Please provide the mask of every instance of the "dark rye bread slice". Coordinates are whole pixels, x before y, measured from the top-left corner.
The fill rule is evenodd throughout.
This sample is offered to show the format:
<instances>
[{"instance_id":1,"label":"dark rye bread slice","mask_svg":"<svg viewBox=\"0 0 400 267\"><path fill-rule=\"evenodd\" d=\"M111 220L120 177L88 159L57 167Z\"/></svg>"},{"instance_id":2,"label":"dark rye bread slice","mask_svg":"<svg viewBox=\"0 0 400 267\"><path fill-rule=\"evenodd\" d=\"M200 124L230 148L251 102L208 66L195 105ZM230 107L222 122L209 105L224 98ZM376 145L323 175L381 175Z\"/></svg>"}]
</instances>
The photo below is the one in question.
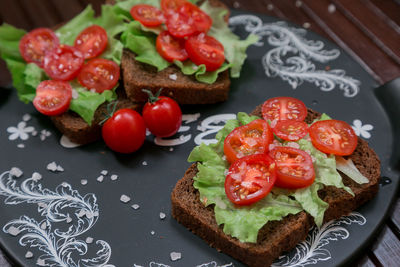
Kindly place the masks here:
<instances>
[{"instance_id":1,"label":"dark rye bread slice","mask_svg":"<svg viewBox=\"0 0 400 267\"><path fill-rule=\"evenodd\" d=\"M87 124L79 115L71 111L69 111L60 115L50 117L53 123L59 131L69 138L73 142L79 144L85 144L93 142L101 139L101 127L100 122L105 119L105 114L107 114L107 107L108 103L104 103L96 110L93 121L91 125ZM137 111L141 111L142 105L140 104L134 103L126 98L125 94L118 89L118 100L116 110L124 108L129 108Z\"/></svg>"},{"instance_id":2,"label":"dark rye bread slice","mask_svg":"<svg viewBox=\"0 0 400 267\"><path fill-rule=\"evenodd\" d=\"M303 211L295 215L288 215L280 221L270 221L259 231L257 243L242 243L237 239L223 233L222 226L217 225L212 206L204 207L199 198L199 193L193 186L193 178L197 172L196 164L193 164L186 172L183 178L178 181L171 194L172 210L172 216L180 223L202 238L211 246L237 259L250 266L258 267L265 266L270 266L275 259L284 252L292 249L300 242L306 239L310 227L314 224L313 218L307 213ZM359 185L342 173L344 184L352 189L355 194L354 197L342 189L329 186L319 191L320 197L330 205L325 213L324 222L339 218L349 213L370 199L378 192L380 175L380 161L375 153L364 140L359 139L356 150L350 157L361 173L369 179L370 183ZM309 109L306 122L310 123L321 115ZM261 115L259 106L252 114Z\"/></svg>"}]
</instances>

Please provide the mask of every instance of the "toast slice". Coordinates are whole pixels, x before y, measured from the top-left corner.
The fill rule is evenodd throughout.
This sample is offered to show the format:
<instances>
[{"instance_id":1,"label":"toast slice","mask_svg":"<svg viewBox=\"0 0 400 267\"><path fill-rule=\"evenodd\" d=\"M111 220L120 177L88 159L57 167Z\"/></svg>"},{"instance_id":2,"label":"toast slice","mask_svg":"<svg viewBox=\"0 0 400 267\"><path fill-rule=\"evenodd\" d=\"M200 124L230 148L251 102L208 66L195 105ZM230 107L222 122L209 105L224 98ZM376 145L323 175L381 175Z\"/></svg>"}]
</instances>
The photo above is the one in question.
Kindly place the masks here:
<instances>
[{"instance_id":1,"label":"toast slice","mask_svg":"<svg viewBox=\"0 0 400 267\"><path fill-rule=\"evenodd\" d=\"M60 115L50 117L53 123L59 131L69 138L73 142L79 144L85 144L89 143L94 142L101 139L101 127L100 122L105 119L107 112L107 107L108 103L104 103L96 110L93 121L91 125L87 124L80 116L75 113L71 111L66 112ZM123 91L124 90L117 89L118 99L116 110L124 108L129 108L137 111L141 111L143 105L129 101Z\"/></svg>"},{"instance_id":2,"label":"toast slice","mask_svg":"<svg viewBox=\"0 0 400 267\"><path fill-rule=\"evenodd\" d=\"M289 215L278 221L270 221L259 231L257 243L244 243L224 233L221 226L217 225L212 206L204 207L199 198L199 193L193 186L193 178L197 172L196 164L193 164L186 172L183 178L178 181L171 194L172 210L172 215L177 221L202 238L211 246L237 259L250 266L258 267L268 266L285 251L289 251L306 238L310 227L315 224L312 217L304 211L294 215ZM349 213L373 197L378 192L380 175L380 162L374 151L369 147L367 142L359 138L356 150L350 157L360 172L369 179L369 183L360 185L341 173L344 184L352 189L355 195L354 197L342 189L330 186L320 190L319 197L330 205L324 216L324 222L339 218ZM321 115L309 109L305 122L310 123ZM252 114L261 116L261 105Z\"/></svg>"}]
</instances>

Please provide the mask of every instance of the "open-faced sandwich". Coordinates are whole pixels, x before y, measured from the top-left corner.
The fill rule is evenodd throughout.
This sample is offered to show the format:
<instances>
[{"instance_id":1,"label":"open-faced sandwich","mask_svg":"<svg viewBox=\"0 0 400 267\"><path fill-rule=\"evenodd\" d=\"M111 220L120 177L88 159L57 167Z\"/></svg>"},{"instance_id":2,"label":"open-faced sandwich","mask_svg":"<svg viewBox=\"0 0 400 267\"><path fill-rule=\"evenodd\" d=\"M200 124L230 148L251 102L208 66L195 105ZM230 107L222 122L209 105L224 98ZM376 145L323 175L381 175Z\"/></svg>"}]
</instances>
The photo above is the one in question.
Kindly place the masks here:
<instances>
[{"instance_id":1,"label":"open-faced sandwich","mask_svg":"<svg viewBox=\"0 0 400 267\"><path fill-rule=\"evenodd\" d=\"M251 36L242 41L230 31L225 18L228 10L217 1L203 1L200 7L194 4L199 1L173 0L128 0L124 1L112 1L114 5L104 5L100 15L96 17L93 10L90 6L72 20L56 29L39 28L28 33L5 24L0 27L0 56L5 60L13 78L13 85L17 90L20 100L27 103L32 102L38 111L49 116L58 129L75 143L83 144L98 140L101 136L101 122L108 116L107 104L118 99L116 109L129 108L139 111L148 99L149 95L141 90L146 89L154 94L162 88L162 93L174 99L180 104L202 104L219 102L227 99L230 83L229 76L238 77L243 63L246 57L245 51L248 46L256 41L257 37ZM124 87L118 86L121 75Z\"/></svg>"},{"instance_id":2,"label":"open-faced sandwich","mask_svg":"<svg viewBox=\"0 0 400 267\"><path fill-rule=\"evenodd\" d=\"M250 266L268 266L284 252L293 249L297 244L305 239L311 226L316 225L320 227L323 223L346 215L370 199L378 192L380 175L380 162L376 154L365 141L356 136L351 126L345 122L332 119L327 115L318 113L305 107L304 103L297 99L289 97L276 97L268 100L256 108L251 115L239 112L237 119L228 121L216 136L217 142L209 145L202 144L194 148L189 157L189 162L195 162L186 172L183 178L178 181L171 195L173 217L213 247L237 259Z\"/></svg>"}]
</instances>

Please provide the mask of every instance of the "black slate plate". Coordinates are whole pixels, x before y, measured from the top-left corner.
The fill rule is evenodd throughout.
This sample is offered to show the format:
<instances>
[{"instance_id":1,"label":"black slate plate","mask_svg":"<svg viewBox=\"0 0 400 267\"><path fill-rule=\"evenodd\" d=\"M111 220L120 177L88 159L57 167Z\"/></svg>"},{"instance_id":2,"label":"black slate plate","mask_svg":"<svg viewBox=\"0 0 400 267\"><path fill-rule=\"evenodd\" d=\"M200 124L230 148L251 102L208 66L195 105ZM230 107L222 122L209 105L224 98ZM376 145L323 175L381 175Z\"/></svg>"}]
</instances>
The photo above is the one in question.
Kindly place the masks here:
<instances>
[{"instance_id":1,"label":"black slate plate","mask_svg":"<svg viewBox=\"0 0 400 267\"><path fill-rule=\"evenodd\" d=\"M370 144L381 158L383 182L378 196L348 217L325 226L319 233L311 232L309 242L320 242L309 258L304 258L302 249L295 250L280 262L288 261L286 266L305 265L310 264L318 266L338 265L350 262L361 252L383 221L398 186L398 173L391 158L394 150L394 130L399 128L395 120L391 121L373 91L377 84L354 60L328 41L315 34L266 16L233 12L231 21L239 35L245 36L251 31L264 36L259 45L250 48L240 79L233 80L229 101L215 105L183 107L185 118L182 130L175 138L180 145L156 145L153 135L148 136L145 144L138 152L131 155L119 155L108 150L102 142L75 148L64 148L59 142L61 136L46 118L39 115L31 105L26 105L18 101L14 90L1 89L0 106L0 142L2 150L0 158L0 214L0 244L9 256L19 265L32 267L35 263L58 266L98 266L104 264L119 266L243 266L238 262L226 255L216 251L171 218L170 193L177 180L181 178L189 164L185 160L198 139L212 139L216 128L222 124L218 121L228 116L212 116L224 114L235 114L240 111L250 112L254 107L270 97L287 95L299 98L309 107L350 123ZM399 89L394 82L388 87L396 89L378 91L382 100L391 99ZM19 178L9 178L9 171L13 167L17 167L24 172ZM64 169L55 173L46 168L53 161ZM96 181L103 169L109 171L102 182ZM124 193L132 200L126 205L119 200ZM390 103L390 114L398 112L398 107ZM172 261L175 252L180 255L180 259ZM215 121L206 127L200 124L208 121ZM111 174L119 175L116 181L111 180ZM131 208L132 204L139 204L139 209ZM26 258L26 252L32 252L31 258ZM65 233L70 226L74 232ZM49 223L43 225L46 215ZM84 186L81 180L88 180Z\"/></svg>"}]
</instances>

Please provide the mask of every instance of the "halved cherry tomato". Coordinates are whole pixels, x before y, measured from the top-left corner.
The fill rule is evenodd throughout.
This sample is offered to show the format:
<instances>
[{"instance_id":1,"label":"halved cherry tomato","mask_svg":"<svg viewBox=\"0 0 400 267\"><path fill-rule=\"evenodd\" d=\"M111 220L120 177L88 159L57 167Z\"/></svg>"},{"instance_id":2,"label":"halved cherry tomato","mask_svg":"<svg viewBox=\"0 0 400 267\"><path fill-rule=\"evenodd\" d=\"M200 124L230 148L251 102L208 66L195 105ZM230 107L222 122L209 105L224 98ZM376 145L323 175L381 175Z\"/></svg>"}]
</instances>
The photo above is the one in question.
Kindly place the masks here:
<instances>
[{"instance_id":1,"label":"halved cherry tomato","mask_svg":"<svg viewBox=\"0 0 400 267\"><path fill-rule=\"evenodd\" d=\"M39 67L43 67L45 53L49 52L58 47L59 43L59 39L52 30L45 28L38 28L26 34L22 38L19 43L19 49L20 53L25 61L29 63L36 63Z\"/></svg>"},{"instance_id":2,"label":"halved cherry tomato","mask_svg":"<svg viewBox=\"0 0 400 267\"><path fill-rule=\"evenodd\" d=\"M233 163L238 159L248 155L255 154L265 154L268 150L269 145L273 140L273 136L272 131L267 122L261 119L258 119L253 121L246 125L241 126L236 128L225 138L224 145L224 153L229 163Z\"/></svg>"},{"instance_id":3,"label":"halved cherry tomato","mask_svg":"<svg viewBox=\"0 0 400 267\"><path fill-rule=\"evenodd\" d=\"M188 1L184 0L161 0L161 3L160 3L162 11L166 13L168 12L175 11L176 11Z\"/></svg>"},{"instance_id":4,"label":"halved cherry tomato","mask_svg":"<svg viewBox=\"0 0 400 267\"><path fill-rule=\"evenodd\" d=\"M291 141L295 141L299 140L305 136L308 132L308 125L303 121L284 120L282 121L278 121L272 129L273 129L273 133L278 137L284 140Z\"/></svg>"},{"instance_id":5,"label":"halved cherry tomato","mask_svg":"<svg viewBox=\"0 0 400 267\"><path fill-rule=\"evenodd\" d=\"M180 13L188 15L192 19L197 31L197 32L201 33L202 32L206 33L211 28L212 24L212 20L210 16L203 11L197 6L189 2L185 2L179 9Z\"/></svg>"},{"instance_id":6,"label":"halved cherry tomato","mask_svg":"<svg viewBox=\"0 0 400 267\"><path fill-rule=\"evenodd\" d=\"M79 83L83 86L89 89L95 89L96 92L101 93L106 90L109 90L116 86L120 76L120 69L117 63L113 61L101 58L94 58L84 65L77 78Z\"/></svg>"},{"instance_id":7,"label":"halved cherry tomato","mask_svg":"<svg viewBox=\"0 0 400 267\"><path fill-rule=\"evenodd\" d=\"M240 205L248 205L258 201L265 197L271 190L276 180L276 165L273 159L265 154L259 154L255 155L250 155L242 158L236 161L230 166L225 182L225 191L229 200L235 204Z\"/></svg>"},{"instance_id":8,"label":"halved cherry tomato","mask_svg":"<svg viewBox=\"0 0 400 267\"><path fill-rule=\"evenodd\" d=\"M300 188L310 186L314 181L315 177L315 173L311 156L306 152L302 150L296 148L288 147L276 147L269 152L269 155L275 160L277 167L277 179L275 183L275 186L283 188L292 189Z\"/></svg>"},{"instance_id":9,"label":"halved cherry tomato","mask_svg":"<svg viewBox=\"0 0 400 267\"><path fill-rule=\"evenodd\" d=\"M306 117L307 113L307 109L305 105L301 100L291 97L277 97L266 100L263 105L262 108L263 119L272 121L275 120L290 120L303 121Z\"/></svg>"},{"instance_id":10,"label":"halved cherry tomato","mask_svg":"<svg viewBox=\"0 0 400 267\"><path fill-rule=\"evenodd\" d=\"M103 27L97 25L93 25L88 27L81 32L76 39L73 46L82 52L85 59L93 58L98 56L106 49L108 41L107 33Z\"/></svg>"},{"instance_id":11,"label":"halved cherry tomato","mask_svg":"<svg viewBox=\"0 0 400 267\"><path fill-rule=\"evenodd\" d=\"M309 129L311 140L314 146L319 150L325 153L339 155L343 156L347 155L351 155L354 151L357 145L357 137L354 131L351 126L347 123L343 121L337 120L326 120L322 121L319 121L312 124Z\"/></svg>"},{"instance_id":12,"label":"halved cherry tomato","mask_svg":"<svg viewBox=\"0 0 400 267\"><path fill-rule=\"evenodd\" d=\"M46 54L44 58L44 69L48 76L55 80L59 80L66 81L74 79L78 74L84 62L84 58L81 52L75 48L70 46L64 45L60 45L55 49L51 52Z\"/></svg>"},{"instance_id":13,"label":"halved cherry tomato","mask_svg":"<svg viewBox=\"0 0 400 267\"><path fill-rule=\"evenodd\" d=\"M121 109L114 113L112 117L107 120L104 124L102 128L102 136L107 146L114 151L121 153L131 153L139 149L143 144L145 139L146 133L146 128L143 119L138 112L131 109L125 108L126 109Z\"/></svg>"},{"instance_id":14,"label":"halved cherry tomato","mask_svg":"<svg viewBox=\"0 0 400 267\"><path fill-rule=\"evenodd\" d=\"M168 33L168 31L164 31L159 34L156 40L156 48L159 54L166 60L170 62L173 62L174 60L183 61L187 59L188 55L185 49L185 40L181 39L177 39Z\"/></svg>"},{"instance_id":15,"label":"halved cherry tomato","mask_svg":"<svg viewBox=\"0 0 400 267\"><path fill-rule=\"evenodd\" d=\"M212 37L208 36L203 33L195 36L189 37L185 44L185 47L190 59L197 65L205 64L207 71L212 71L216 70L223 64L225 60L224 51L224 47L219 41Z\"/></svg>"},{"instance_id":16,"label":"halved cherry tomato","mask_svg":"<svg viewBox=\"0 0 400 267\"><path fill-rule=\"evenodd\" d=\"M187 37L196 33L197 29L193 19L187 14L177 11L179 12L171 12L165 13L166 21L166 26L168 30L171 35L177 38L182 38Z\"/></svg>"},{"instance_id":17,"label":"halved cherry tomato","mask_svg":"<svg viewBox=\"0 0 400 267\"><path fill-rule=\"evenodd\" d=\"M38 86L36 90L36 95L33 101L33 104L37 110L41 113L45 115L52 116L61 114L68 110L72 96L72 88L68 82L51 80L46 80L41 82Z\"/></svg>"},{"instance_id":18,"label":"halved cherry tomato","mask_svg":"<svg viewBox=\"0 0 400 267\"><path fill-rule=\"evenodd\" d=\"M164 23L165 19L161 10L153 6L145 4L139 4L133 6L130 11L131 16L145 26L153 27L156 26L160 25Z\"/></svg>"}]
</instances>

